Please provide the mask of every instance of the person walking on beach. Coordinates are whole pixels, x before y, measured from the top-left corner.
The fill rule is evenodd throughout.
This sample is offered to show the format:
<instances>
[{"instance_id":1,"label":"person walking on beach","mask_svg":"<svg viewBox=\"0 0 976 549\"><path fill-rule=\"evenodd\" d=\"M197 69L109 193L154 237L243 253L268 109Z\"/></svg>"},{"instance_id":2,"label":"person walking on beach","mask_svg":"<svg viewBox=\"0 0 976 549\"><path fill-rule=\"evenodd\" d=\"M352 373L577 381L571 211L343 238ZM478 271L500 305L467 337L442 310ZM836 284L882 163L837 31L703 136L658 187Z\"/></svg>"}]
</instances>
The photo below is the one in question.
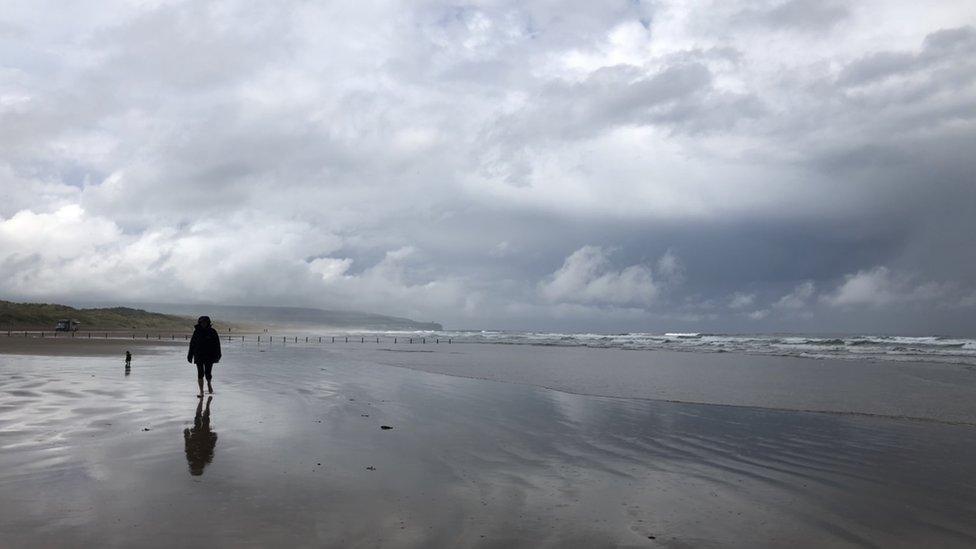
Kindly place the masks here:
<instances>
[{"instance_id":1,"label":"person walking on beach","mask_svg":"<svg viewBox=\"0 0 976 549\"><path fill-rule=\"evenodd\" d=\"M132 357L131 352L127 350L125 354L125 365L128 369L131 365L131 361Z\"/></svg>"},{"instance_id":2,"label":"person walking on beach","mask_svg":"<svg viewBox=\"0 0 976 549\"><path fill-rule=\"evenodd\" d=\"M214 364L220 361L221 355L219 336L211 324L209 316L201 316L198 320L191 338L187 358L188 362L195 363L197 368L199 392L198 398L204 397L203 383L205 376L209 393L213 395L212 380L212 369Z\"/></svg>"}]
</instances>

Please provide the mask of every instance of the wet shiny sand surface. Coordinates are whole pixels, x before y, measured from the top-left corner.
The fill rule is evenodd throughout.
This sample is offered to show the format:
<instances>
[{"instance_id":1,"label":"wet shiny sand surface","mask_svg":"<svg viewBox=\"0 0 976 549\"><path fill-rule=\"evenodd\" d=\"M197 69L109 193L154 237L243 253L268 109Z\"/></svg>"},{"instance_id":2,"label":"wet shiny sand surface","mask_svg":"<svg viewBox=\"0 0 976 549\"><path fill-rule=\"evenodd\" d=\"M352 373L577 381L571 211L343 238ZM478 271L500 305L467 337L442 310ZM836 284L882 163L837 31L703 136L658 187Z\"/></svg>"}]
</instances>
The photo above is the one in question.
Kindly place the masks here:
<instances>
[{"instance_id":1,"label":"wet shiny sand surface","mask_svg":"<svg viewBox=\"0 0 976 549\"><path fill-rule=\"evenodd\" d=\"M215 371L214 398L196 399L195 369L185 362L182 348L161 347L148 354L137 353L127 376L120 357L0 356L0 546L7 547L239 547L243 546L356 547L971 547L976 544L976 427L943 423L576 395L532 386L447 376L384 365L354 346L229 346ZM561 353L561 349L525 347L523 353ZM435 353L456 352L443 345L427 349Z\"/></svg>"}]
</instances>

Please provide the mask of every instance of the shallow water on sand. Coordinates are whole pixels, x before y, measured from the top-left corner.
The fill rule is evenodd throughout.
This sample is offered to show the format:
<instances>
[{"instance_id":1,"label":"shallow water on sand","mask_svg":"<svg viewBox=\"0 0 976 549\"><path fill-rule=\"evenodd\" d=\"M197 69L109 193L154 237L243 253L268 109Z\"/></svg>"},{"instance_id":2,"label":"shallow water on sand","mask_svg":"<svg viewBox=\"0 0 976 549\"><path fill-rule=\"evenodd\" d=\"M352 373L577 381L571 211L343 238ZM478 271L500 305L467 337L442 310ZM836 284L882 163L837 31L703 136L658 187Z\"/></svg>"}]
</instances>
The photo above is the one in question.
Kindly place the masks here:
<instances>
[{"instance_id":1,"label":"shallow water on sand","mask_svg":"<svg viewBox=\"0 0 976 549\"><path fill-rule=\"evenodd\" d=\"M531 386L446 376L387 366L354 347L226 345L224 361L215 367L214 398L196 399L195 369L183 360L183 349L159 349L157 354L136 356L129 376L117 358L0 356L0 546L268 546L405 547L522 546L749 547L764 546L963 547L976 545L976 469L969 463L976 450L976 428L965 425L575 395Z\"/></svg>"}]
</instances>

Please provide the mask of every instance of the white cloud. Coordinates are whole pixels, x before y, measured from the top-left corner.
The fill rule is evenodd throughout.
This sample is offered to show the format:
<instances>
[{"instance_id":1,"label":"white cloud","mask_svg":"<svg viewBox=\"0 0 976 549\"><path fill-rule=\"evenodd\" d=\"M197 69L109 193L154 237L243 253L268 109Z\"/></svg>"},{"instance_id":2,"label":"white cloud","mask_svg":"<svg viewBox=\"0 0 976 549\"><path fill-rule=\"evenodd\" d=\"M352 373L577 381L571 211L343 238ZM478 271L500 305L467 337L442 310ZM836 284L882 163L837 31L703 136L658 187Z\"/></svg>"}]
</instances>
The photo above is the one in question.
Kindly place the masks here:
<instances>
[{"instance_id":1,"label":"white cloud","mask_svg":"<svg viewBox=\"0 0 976 549\"><path fill-rule=\"evenodd\" d=\"M359 273L351 274L347 272L352 260L327 258L313 260L309 267L319 273L325 266L330 276L323 276L323 284L315 289L333 303L341 300L349 307L370 310L389 310L389 303L398 303L397 313L429 320L426 311L432 308L443 310L455 309L454 318L462 316L461 311L472 314L477 312L476 306L481 298L476 291L470 290L462 279L455 277L435 277L418 271L410 265L420 253L415 247L405 246L385 253L382 259Z\"/></svg>"},{"instance_id":2,"label":"white cloud","mask_svg":"<svg viewBox=\"0 0 976 549\"><path fill-rule=\"evenodd\" d=\"M783 296L771 306L776 309L796 311L805 308L815 293L815 284L811 281L805 281L796 286L791 293Z\"/></svg>"},{"instance_id":3,"label":"white cloud","mask_svg":"<svg viewBox=\"0 0 976 549\"><path fill-rule=\"evenodd\" d=\"M51 213L38 213L28 210L23 210L6 219L0 218L0 253L7 257L17 254L50 257L81 257L92 253L103 246L113 244L123 236L121 229L110 220L104 218L87 216L82 208L74 203L62 207Z\"/></svg>"},{"instance_id":4,"label":"white cloud","mask_svg":"<svg viewBox=\"0 0 976 549\"><path fill-rule=\"evenodd\" d=\"M831 295L824 298L827 303L836 306L861 305L883 305L896 300L897 296L889 270L885 267L881 266L867 271L861 271L847 276L843 284Z\"/></svg>"},{"instance_id":5,"label":"white cloud","mask_svg":"<svg viewBox=\"0 0 976 549\"><path fill-rule=\"evenodd\" d=\"M673 286L681 284L684 280L685 274L685 268L679 257L674 254L672 250L668 249L665 254L661 256L657 262L657 272L658 278Z\"/></svg>"},{"instance_id":6,"label":"white cloud","mask_svg":"<svg viewBox=\"0 0 976 549\"><path fill-rule=\"evenodd\" d=\"M506 326L521 319L577 318L578 329L603 321L628 330L651 306L660 314L721 312L735 322L747 311L806 312L815 296L795 291L770 305L756 299L786 281L810 278L819 288L847 273L830 268L856 256L920 271L921 279L976 281L976 263L963 254L972 226L972 104L976 97L976 14L956 0L924 2L717 1L704 11L685 1L528 3L503 0L464 5L367 0L344 6L304 1L203 3L185 2L78 2L52 10L30 3L6 10L0 42L0 100L0 292L5 297L224 301L368 309L475 325ZM837 303L895 301L905 292L919 303L935 302L944 285L901 281L876 281L871 299L855 282L832 297ZM576 250L590 241L606 246L552 273L551 250ZM642 262L672 242L682 255ZM729 298L738 287L758 292Z\"/></svg>"},{"instance_id":7,"label":"white cloud","mask_svg":"<svg viewBox=\"0 0 976 549\"><path fill-rule=\"evenodd\" d=\"M658 295L659 289L653 279L651 269L643 265L631 265L618 271L613 269L607 252L602 248L594 246L584 246L567 257L562 266L540 285L541 294L548 300L552 302L649 306Z\"/></svg>"},{"instance_id":8,"label":"white cloud","mask_svg":"<svg viewBox=\"0 0 976 549\"><path fill-rule=\"evenodd\" d=\"M413 269L409 262L419 253L409 245L386 252L381 259L358 273L349 274L354 260L325 255L337 250L342 239L310 229L308 224L269 219L260 214L242 212L220 220L202 220L179 229L162 227L128 235L111 221L72 205L50 213L19 212L8 219L0 218L0 284L0 294L42 299L58 298L99 299L106 295L117 301L209 302L247 303L246 294L269 296L278 304L332 306L385 311L432 320L429 309L462 311L477 301L478 293L467 289L461 279L434 275ZM301 258L323 256L307 261Z\"/></svg>"},{"instance_id":9,"label":"white cloud","mask_svg":"<svg viewBox=\"0 0 976 549\"><path fill-rule=\"evenodd\" d=\"M750 307L755 301L756 295L752 293L735 292L728 299L728 306L733 309L740 309Z\"/></svg>"},{"instance_id":10,"label":"white cloud","mask_svg":"<svg viewBox=\"0 0 976 549\"><path fill-rule=\"evenodd\" d=\"M876 307L900 303L936 300L947 295L950 290L948 285L934 282L914 283L910 277L897 275L885 266L878 266L868 270L863 270L845 276L844 282L832 293L821 298L830 305L839 307L862 306Z\"/></svg>"},{"instance_id":11,"label":"white cloud","mask_svg":"<svg viewBox=\"0 0 976 549\"><path fill-rule=\"evenodd\" d=\"M352 259L346 258L339 258L326 257L315 259L309 263L310 270L321 275L323 279L327 281L343 275L349 268L352 264Z\"/></svg>"},{"instance_id":12,"label":"white cloud","mask_svg":"<svg viewBox=\"0 0 976 549\"><path fill-rule=\"evenodd\" d=\"M751 312L747 314L747 317L753 320L760 320L765 318L769 315L770 311L767 309L756 310Z\"/></svg>"},{"instance_id":13,"label":"white cloud","mask_svg":"<svg viewBox=\"0 0 976 549\"><path fill-rule=\"evenodd\" d=\"M338 239L332 235L310 230L307 224L280 221L257 213L239 212L219 221L204 219L178 229L170 227L152 228L128 235L114 221L90 213L76 205L68 205L52 213L40 213L24 210L7 219L0 218L0 269L10 276L0 277L0 292L22 296L109 295L128 299L205 300L228 299L245 289L278 294L289 290L289 278L297 276L306 269L299 257L330 252L337 247ZM267 272L275 272L277 276L269 279Z\"/></svg>"}]
</instances>

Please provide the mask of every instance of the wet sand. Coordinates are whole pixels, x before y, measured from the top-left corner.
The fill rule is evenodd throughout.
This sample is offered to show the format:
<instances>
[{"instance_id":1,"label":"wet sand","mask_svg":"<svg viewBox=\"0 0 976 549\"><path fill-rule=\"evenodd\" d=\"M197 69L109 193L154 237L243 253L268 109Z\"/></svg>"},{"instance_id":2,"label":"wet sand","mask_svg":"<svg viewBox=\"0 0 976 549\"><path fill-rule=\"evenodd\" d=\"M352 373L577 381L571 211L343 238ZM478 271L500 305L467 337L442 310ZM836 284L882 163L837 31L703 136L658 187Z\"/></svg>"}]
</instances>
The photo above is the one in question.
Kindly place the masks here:
<instances>
[{"instance_id":1,"label":"wet sand","mask_svg":"<svg viewBox=\"0 0 976 549\"><path fill-rule=\"evenodd\" d=\"M162 349L175 346L186 347L186 341L131 339L118 337L110 338L94 338L90 339L79 336L74 338L62 336L58 337L46 337L42 338L35 335L29 337L0 335L0 354L47 356L123 356L126 350L157 354Z\"/></svg>"},{"instance_id":2,"label":"wet sand","mask_svg":"<svg viewBox=\"0 0 976 549\"><path fill-rule=\"evenodd\" d=\"M511 379L500 382L418 371L419 366L464 369L490 351L443 346L386 351L351 345L325 346L225 344L225 360L216 366L214 399L197 400L194 368L185 362L182 346L146 346L127 376L117 356L0 356L0 546L216 547L231 546L367 547L970 547L976 544L976 430L973 426L924 421L570 394ZM571 364L594 359L555 348L521 348L497 356L500 362L519 364L541 376L539 364ZM596 355L607 380L618 369L611 355ZM483 373L502 375L484 367L460 375Z\"/></svg>"},{"instance_id":3,"label":"wet sand","mask_svg":"<svg viewBox=\"0 0 976 549\"><path fill-rule=\"evenodd\" d=\"M353 356L377 363L437 373L550 388L574 394L764 408L793 411L811 411L879 416L976 425L976 406L972 403L976 390L976 370L971 366L940 363L861 361L749 355L733 353L703 353L664 351L640 351L575 347L531 347L508 345L457 344L449 346L365 346Z\"/></svg>"}]
</instances>

